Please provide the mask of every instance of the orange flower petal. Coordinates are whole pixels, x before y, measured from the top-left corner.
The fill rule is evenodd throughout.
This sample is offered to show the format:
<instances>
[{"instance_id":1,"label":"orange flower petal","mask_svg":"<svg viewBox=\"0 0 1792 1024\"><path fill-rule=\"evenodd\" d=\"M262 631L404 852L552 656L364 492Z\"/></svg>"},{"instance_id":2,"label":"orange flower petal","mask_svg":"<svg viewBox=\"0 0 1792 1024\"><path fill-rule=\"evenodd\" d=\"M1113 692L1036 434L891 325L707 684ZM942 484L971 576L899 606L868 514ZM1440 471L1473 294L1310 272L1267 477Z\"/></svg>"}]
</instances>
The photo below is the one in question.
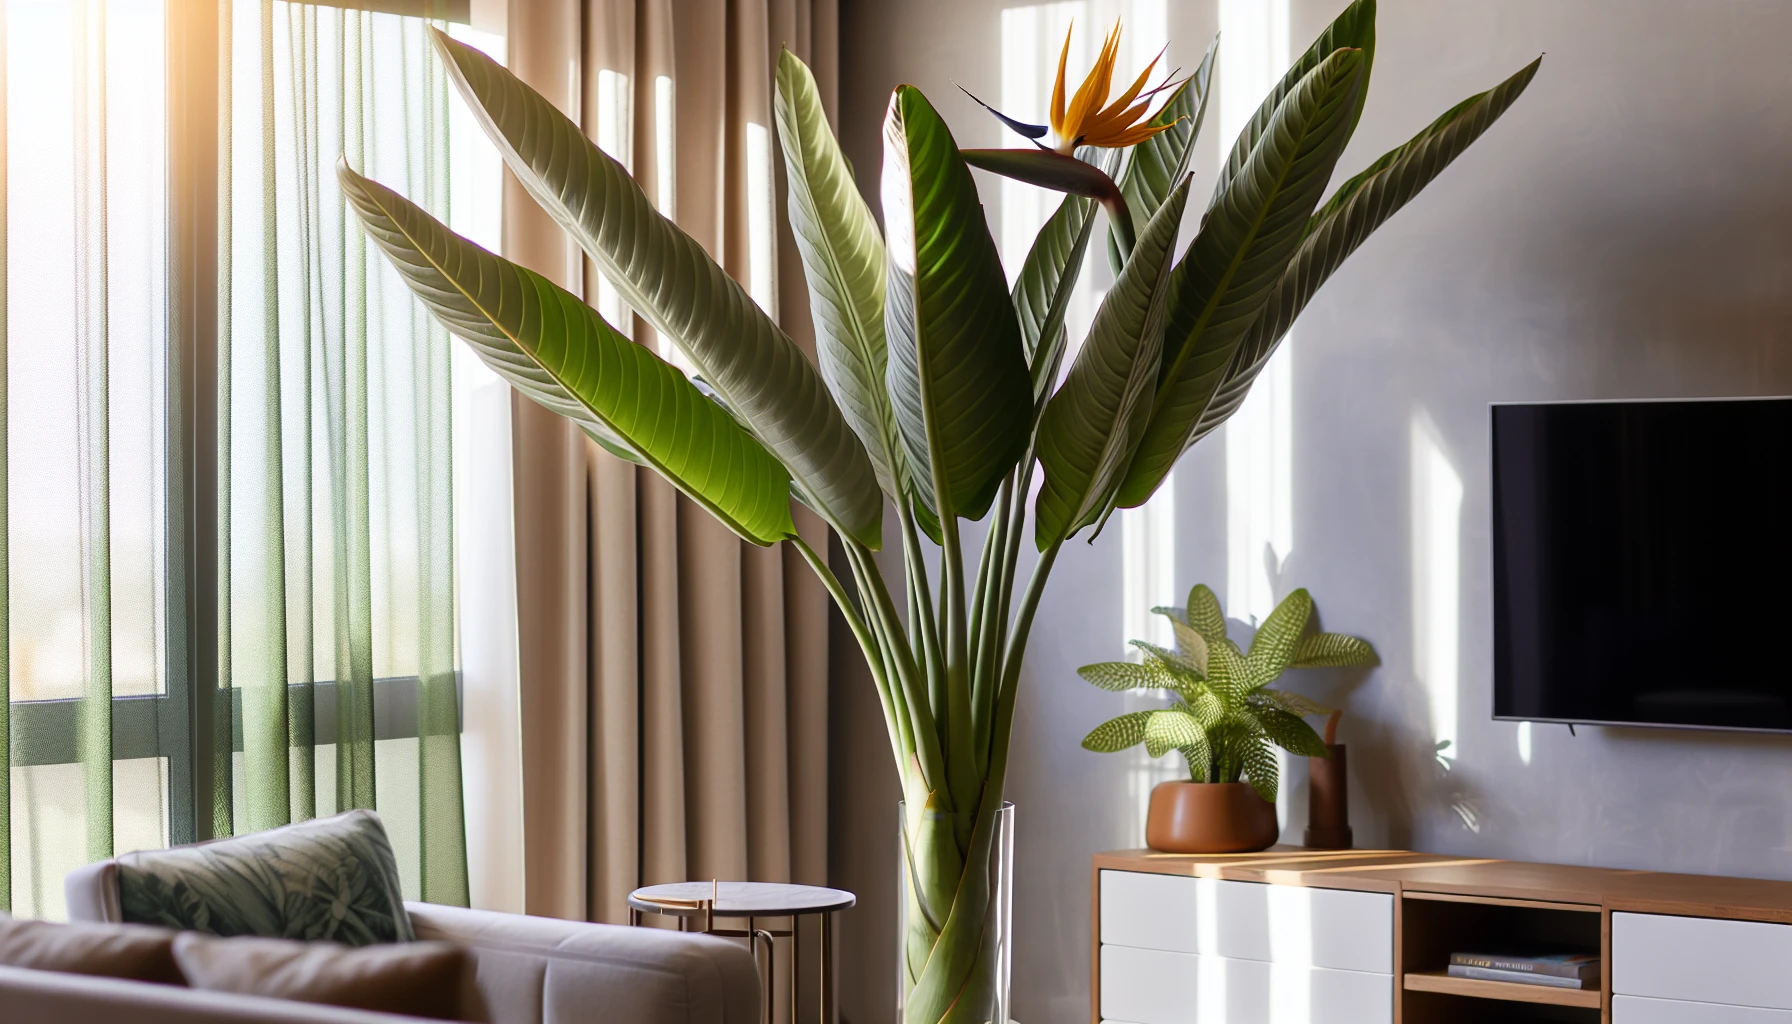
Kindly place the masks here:
<instances>
[{"instance_id":1,"label":"orange flower petal","mask_svg":"<svg viewBox=\"0 0 1792 1024\"><path fill-rule=\"evenodd\" d=\"M1143 89L1148 80L1150 75L1163 55L1163 50L1159 55L1144 69L1132 85L1098 115L1105 118L1113 117L1117 112L1126 108L1135 100Z\"/></svg>"},{"instance_id":2,"label":"orange flower petal","mask_svg":"<svg viewBox=\"0 0 1792 1024\"><path fill-rule=\"evenodd\" d=\"M1068 29L1061 53L1052 96L1049 121L1051 127L1061 138L1064 134L1065 106L1065 81L1067 58L1074 26L1073 20Z\"/></svg>"},{"instance_id":3,"label":"orange flower petal","mask_svg":"<svg viewBox=\"0 0 1792 1024\"><path fill-rule=\"evenodd\" d=\"M1090 112L1104 102L1111 82L1113 65L1116 60L1120 25L1118 21L1107 37L1094 66L1073 97L1060 134L1060 143L1073 142L1085 133L1085 122Z\"/></svg>"}]
</instances>

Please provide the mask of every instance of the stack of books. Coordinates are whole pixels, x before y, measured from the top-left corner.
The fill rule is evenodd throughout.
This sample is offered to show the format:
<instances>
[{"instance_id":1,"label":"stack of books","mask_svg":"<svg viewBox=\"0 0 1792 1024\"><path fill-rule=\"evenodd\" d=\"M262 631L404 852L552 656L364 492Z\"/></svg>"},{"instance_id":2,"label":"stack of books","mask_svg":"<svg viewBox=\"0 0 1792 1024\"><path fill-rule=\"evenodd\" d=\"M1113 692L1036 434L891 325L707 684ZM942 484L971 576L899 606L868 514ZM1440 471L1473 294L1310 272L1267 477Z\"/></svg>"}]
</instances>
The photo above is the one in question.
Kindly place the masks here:
<instances>
[{"instance_id":1,"label":"stack of books","mask_svg":"<svg viewBox=\"0 0 1792 1024\"><path fill-rule=\"evenodd\" d=\"M1448 974L1455 977L1579 989L1599 987L1600 960L1597 954L1577 954L1563 953L1535 955L1466 953L1453 953L1450 959Z\"/></svg>"}]
</instances>

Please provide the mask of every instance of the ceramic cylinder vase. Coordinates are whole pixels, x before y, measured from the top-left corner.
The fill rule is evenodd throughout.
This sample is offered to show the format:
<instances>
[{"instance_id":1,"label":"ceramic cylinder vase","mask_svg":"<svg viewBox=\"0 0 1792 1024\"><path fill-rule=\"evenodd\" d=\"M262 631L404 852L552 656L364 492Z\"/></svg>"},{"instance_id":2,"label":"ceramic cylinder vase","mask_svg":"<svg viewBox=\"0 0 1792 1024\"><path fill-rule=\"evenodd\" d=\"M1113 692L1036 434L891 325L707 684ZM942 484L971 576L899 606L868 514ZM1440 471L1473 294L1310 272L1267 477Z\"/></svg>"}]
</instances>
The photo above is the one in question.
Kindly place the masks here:
<instances>
[{"instance_id":1,"label":"ceramic cylinder vase","mask_svg":"<svg viewBox=\"0 0 1792 1024\"><path fill-rule=\"evenodd\" d=\"M1346 746L1342 744L1328 744L1328 757L1309 757L1309 822L1304 835L1304 846L1315 849L1349 849L1353 847L1353 834L1348 819Z\"/></svg>"},{"instance_id":2,"label":"ceramic cylinder vase","mask_svg":"<svg viewBox=\"0 0 1792 1024\"><path fill-rule=\"evenodd\" d=\"M1171 781L1158 784L1151 793L1146 828L1147 846L1160 852L1209 854L1250 852L1268 848L1279 839L1279 826L1274 803L1265 800L1246 783L1203 783Z\"/></svg>"}]
</instances>

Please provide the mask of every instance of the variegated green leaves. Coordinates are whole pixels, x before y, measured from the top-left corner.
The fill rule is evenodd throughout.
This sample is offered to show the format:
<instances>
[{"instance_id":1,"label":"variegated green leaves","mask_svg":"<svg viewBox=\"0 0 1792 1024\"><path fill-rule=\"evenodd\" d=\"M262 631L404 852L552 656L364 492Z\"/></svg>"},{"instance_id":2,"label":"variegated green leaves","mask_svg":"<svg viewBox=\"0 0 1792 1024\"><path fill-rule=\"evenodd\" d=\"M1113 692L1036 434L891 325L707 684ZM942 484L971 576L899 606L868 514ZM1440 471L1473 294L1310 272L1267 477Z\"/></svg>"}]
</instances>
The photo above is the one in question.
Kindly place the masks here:
<instances>
[{"instance_id":1,"label":"variegated green leaves","mask_svg":"<svg viewBox=\"0 0 1792 1024\"><path fill-rule=\"evenodd\" d=\"M610 328L595 311L542 277L479 248L392 191L355 173L343 164L338 180L371 239L384 251L405 282L449 331L467 342L488 365L531 399L575 422L611 451L653 468L742 537L767 545L794 533L788 501L788 474L765 448L671 366Z\"/></svg>"},{"instance_id":2,"label":"variegated green leaves","mask_svg":"<svg viewBox=\"0 0 1792 1024\"><path fill-rule=\"evenodd\" d=\"M1031 430L1032 393L1018 328L996 248L985 223L976 187L947 126L919 91L904 85L893 93L885 122L882 190L888 259L885 330L889 350L888 387L920 501L939 516L983 517L1004 477L1020 458Z\"/></svg>"},{"instance_id":3,"label":"variegated green leaves","mask_svg":"<svg viewBox=\"0 0 1792 1024\"><path fill-rule=\"evenodd\" d=\"M798 495L845 535L873 548L881 544L882 496L869 456L830 396L816 367L700 245L656 211L626 168L606 154L552 104L484 54L439 32L432 33L449 75L511 169L533 197L595 261L628 304L682 350L721 401L787 467Z\"/></svg>"},{"instance_id":4,"label":"variegated green leaves","mask_svg":"<svg viewBox=\"0 0 1792 1024\"><path fill-rule=\"evenodd\" d=\"M1175 748L1186 758L1193 780L1200 782L1250 782L1266 800L1274 801L1279 782L1273 747L1303 756L1326 756L1325 744L1303 718L1327 710L1299 694L1268 688L1289 667L1374 664L1374 652L1366 641L1344 635L1309 632L1314 606L1306 590L1297 590L1279 603L1257 631L1247 653L1228 637L1224 615L1210 588L1200 584L1191 590L1186 608L1158 608L1174 625L1178 646L1174 652L1140 641L1133 642L1145 655L1143 663L1116 662L1090 665L1078 670L1084 679L1106 690L1168 689L1176 698L1169 708L1124 714L1097 727L1082 741L1086 749L1108 753L1143 743L1152 758Z\"/></svg>"}]
</instances>

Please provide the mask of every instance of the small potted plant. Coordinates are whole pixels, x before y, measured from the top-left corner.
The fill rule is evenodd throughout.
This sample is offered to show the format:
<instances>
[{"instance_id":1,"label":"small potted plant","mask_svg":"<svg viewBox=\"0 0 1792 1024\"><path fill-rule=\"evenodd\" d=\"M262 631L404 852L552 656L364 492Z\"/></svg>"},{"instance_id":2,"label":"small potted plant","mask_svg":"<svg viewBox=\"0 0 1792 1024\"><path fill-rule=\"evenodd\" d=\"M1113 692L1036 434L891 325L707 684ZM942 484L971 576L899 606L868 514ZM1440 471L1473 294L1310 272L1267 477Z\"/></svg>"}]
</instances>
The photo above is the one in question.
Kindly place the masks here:
<instances>
[{"instance_id":1,"label":"small potted plant","mask_svg":"<svg viewBox=\"0 0 1792 1024\"><path fill-rule=\"evenodd\" d=\"M1325 757L1326 744L1304 718L1328 711L1305 696L1269 687L1288 668L1369 665L1377 660L1371 644L1354 636L1310 631L1314 603L1305 588L1290 593L1266 618L1245 652L1228 637L1223 609L1207 585L1192 588L1185 608L1154 608L1172 621L1178 649L1172 651L1138 640L1131 642L1144 653L1143 663L1111 662L1083 666L1078 672L1086 681L1106 690L1164 689L1172 695L1171 707L1123 714L1096 727L1082 742L1087 750L1113 753L1143 743L1152 758L1177 750L1187 762L1191 781L1163 782L1151 792L1146 842L1154 850L1178 853L1230 853L1260 850L1274 844L1280 834L1274 805L1279 781L1275 746L1301 756Z\"/></svg>"}]
</instances>

